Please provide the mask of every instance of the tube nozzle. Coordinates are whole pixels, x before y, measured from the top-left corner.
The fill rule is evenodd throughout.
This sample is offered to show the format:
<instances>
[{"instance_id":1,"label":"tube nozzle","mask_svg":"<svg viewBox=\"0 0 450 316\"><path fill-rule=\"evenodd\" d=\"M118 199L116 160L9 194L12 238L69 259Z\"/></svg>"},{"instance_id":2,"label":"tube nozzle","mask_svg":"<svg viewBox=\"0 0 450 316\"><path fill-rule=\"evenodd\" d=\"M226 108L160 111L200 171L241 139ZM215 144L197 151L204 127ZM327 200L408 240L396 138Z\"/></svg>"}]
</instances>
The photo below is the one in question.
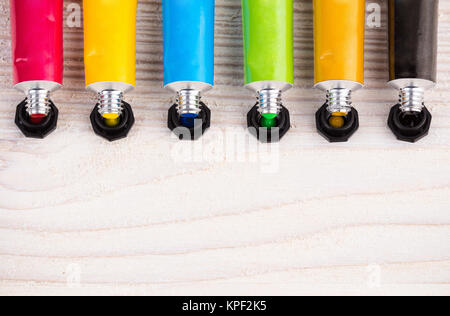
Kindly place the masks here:
<instances>
[{"instance_id":1,"label":"tube nozzle","mask_svg":"<svg viewBox=\"0 0 450 316\"><path fill-rule=\"evenodd\" d=\"M26 111L30 117L30 121L34 124L40 124L44 118L47 117L51 109L50 104L50 91L43 89L31 89L28 91L27 100Z\"/></svg>"},{"instance_id":2,"label":"tube nozzle","mask_svg":"<svg viewBox=\"0 0 450 316\"><path fill-rule=\"evenodd\" d=\"M123 110L123 92L116 90L102 90L98 95L98 113L102 116L104 120L106 125L110 127L116 127L120 122L120 118L122 114Z\"/></svg>"},{"instance_id":3,"label":"tube nozzle","mask_svg":"<svg viewBox=\"0 0 450 316\"><path fill-rule=\"evenodd\" d=\"M351 98L352 90L345 88L335 88L327 91L327 110L334 116L344 116L351 112L352 108L352 102Z\"/></svg>"},{"instance_id":4,"label":"tube nozzle","mask_svg":"<svg viewBox=\"0 0 450 316\"><path fill-rule=\"evenodd\" d=\"M425 92L423 88L412 86L400 89L400 98L399 102L400 106L400 110L403 112L417 113L421 113L424 107L424 94Z\"/></svg>"},{"instance_id":5,"label":"tube nozzle","mask_svg":"<svg viewBox=\"0 0 450 316\"><path fill-rule=\"evenodd\" d=\"M177 110L180 117L198 117L201 111L201 92L197 90L191 89L184 89L177 92Z\"/></svg>"},{"instance_id":6,"label":"tube nozzle","mask_svg":"<svg viewBox=\"0 0 450 316\"><path fill-rule=\"evenodd\" d=\"M316 123L319 133L330 142L347 142L353 134L359 129L359 116L357 111L353 107L351 98L352 92L352 88L332 88L327 90L327 101L319 110L316 114Z\"/></svg>"}]
</instances>

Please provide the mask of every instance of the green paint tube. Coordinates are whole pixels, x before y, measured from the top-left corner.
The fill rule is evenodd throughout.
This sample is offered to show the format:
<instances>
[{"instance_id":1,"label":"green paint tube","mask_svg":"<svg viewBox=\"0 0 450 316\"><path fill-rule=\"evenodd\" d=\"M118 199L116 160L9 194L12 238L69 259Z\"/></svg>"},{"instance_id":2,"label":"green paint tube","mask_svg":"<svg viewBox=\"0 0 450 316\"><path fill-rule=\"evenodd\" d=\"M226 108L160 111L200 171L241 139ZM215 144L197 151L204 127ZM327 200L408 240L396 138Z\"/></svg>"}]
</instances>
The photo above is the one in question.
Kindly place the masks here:
<instances>
[{"instance_id":1,"label":"green paint tube","mask_svg":"<svg viewBox=\"0 0 450 316\"><path fill-rule=\"evenodd\" d=\"M242 0L243 12L243 19L245 71L245 83L249 84L260 81L275 81L284 82L292 85L294 83L293 60L293 0Z\"/></svg>"},{"instance_id":2,"label":"green paint tube","mask_svg":"<svg viewBox=\"0 0 450 316\"><path fill-rule=\"evenodd\" d=\"M260 127L268 129L266 133L279 132L278 140L285 134L290 127L289 113L282 103L282 93L290 89L294 85L293 46L293 0L242 0L245 80L246 87L256 93L258 97L258 103L250 112L248 116L248 126L257 130L257 137L260 138ZM277 140L275 135L267 135L271 141Z\"/></svg>"}]
</instances>

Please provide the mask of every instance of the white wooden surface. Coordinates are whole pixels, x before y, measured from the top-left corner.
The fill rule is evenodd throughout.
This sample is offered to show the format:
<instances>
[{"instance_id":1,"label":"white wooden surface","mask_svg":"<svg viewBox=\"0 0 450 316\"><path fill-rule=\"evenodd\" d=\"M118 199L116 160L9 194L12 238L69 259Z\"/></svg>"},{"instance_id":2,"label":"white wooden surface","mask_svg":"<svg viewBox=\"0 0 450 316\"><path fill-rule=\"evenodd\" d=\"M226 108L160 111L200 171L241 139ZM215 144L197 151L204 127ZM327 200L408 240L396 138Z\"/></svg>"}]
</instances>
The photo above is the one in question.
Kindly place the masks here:
<instances>
[{"instance_id":1,"label":"white wooden surface","mask_svg":"<svg viewBox=\"0 0 450 316\"><path fill-rule=\"evenodd\" d=\"M213 113L213 127L199 143L178 143L166 128L166 115L172 96L162 88L161 3L156 0L139 0L137 89L126 97L134 107L137 123L128 139L111 145L93 134L88 118L93 104L93 96L84 91L82 28L65 28L65 89L53 95L61 113L58 130L44 141L25 139L13 124L15 105L24 97L12 89L8 1L1 0L0 9L0 294L179 294L183 295L222 294L450 294L450 1L442 0L440 11L439 86L427 95L427 103L434 116L433 129L428 138L414 145L397 142L385 125L388 113L397 93L386 87L387 69L386 1L368 1L382 4L383 10L382 27L367 30L366 89L355 94L355 103L361 114L361 128L349 143L330 145L316 133L313 115L324 99L322 93L311 89L313 73L312 4L307 0L295 0L295 55L296 87L286 97L285 103L291 111L293 128L279 145L259 145L245 130L245 116L255 98L243 88L240 0L218 0L216 30L216 88L205 97ZM221 142L230 129L247 142L234 151Z\"/></svg>"}]
</instances>

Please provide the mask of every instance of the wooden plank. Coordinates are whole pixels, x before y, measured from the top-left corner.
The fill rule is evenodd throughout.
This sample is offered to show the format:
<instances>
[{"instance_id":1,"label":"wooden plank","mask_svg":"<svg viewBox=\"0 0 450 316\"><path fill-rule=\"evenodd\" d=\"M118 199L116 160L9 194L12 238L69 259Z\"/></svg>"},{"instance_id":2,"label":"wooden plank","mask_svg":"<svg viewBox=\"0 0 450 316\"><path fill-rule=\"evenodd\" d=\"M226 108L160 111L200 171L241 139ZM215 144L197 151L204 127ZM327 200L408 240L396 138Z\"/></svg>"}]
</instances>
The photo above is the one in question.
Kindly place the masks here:
<instances>
[{"instance_id":1,"label":"wooden plank","mask_svg":"<svg viewBox=\"0 0 450 316\"><path fill-rule=\"evenodd\" d=\"M240 0L218 0L216 30L216 87L204 97L213 112L213 128L198 143L179 143L166 128L167 110L173 96L162 88L162 66L161 3L155 0L140 0L138 21L137 88L126 98L134 107L137 122L128 139L110 145L93 134L88 120L95 97L84 90L82 28L65 28L65 88L53 96L61 111L58 130L44 141L25 139L13 124L15 105L24 97L12 89L9 17L9 6L5 0L0 5L0 173L0 294L326 294L450 294L450 106L450 2L442 0L440 10L439 85L427 94L427 104L434 116L433 128L428 138L414 145L397 142L385 125L397 93L387 87L386 1L378 0L383 9L382 27L368 29L366 44L366 89L356 92L354 102L361 115L361 129L349 143L330 145L315 132L314 113L324 101L323 93L313 89L312 1L295 0L295 56L296 86L285 98L291 112L293 127L281 144L261 145L247 134L245 115L256 99L243 86Z\"/></svg>"}]
</instances>

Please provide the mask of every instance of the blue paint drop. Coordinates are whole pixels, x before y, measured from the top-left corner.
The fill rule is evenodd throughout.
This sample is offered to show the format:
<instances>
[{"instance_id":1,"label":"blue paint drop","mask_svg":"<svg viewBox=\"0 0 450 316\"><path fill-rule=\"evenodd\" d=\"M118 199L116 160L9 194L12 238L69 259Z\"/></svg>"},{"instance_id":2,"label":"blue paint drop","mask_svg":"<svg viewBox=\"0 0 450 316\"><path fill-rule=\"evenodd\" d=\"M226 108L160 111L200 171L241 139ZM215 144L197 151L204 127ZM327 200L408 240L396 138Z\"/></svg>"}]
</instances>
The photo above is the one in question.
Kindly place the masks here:
<instances>
[{"instance_id":1,"label":"blue paint drop","mask_svg":"<svg viewBox=\"0 0 450 316\"><path fill-rule=\"evenodd\" d=\"M180 117L180 121L183 126L189 128L193 128L195 125L195 121L198 117L198 115L196 114L185 114Z\"/></svg>"}]
</instances>

